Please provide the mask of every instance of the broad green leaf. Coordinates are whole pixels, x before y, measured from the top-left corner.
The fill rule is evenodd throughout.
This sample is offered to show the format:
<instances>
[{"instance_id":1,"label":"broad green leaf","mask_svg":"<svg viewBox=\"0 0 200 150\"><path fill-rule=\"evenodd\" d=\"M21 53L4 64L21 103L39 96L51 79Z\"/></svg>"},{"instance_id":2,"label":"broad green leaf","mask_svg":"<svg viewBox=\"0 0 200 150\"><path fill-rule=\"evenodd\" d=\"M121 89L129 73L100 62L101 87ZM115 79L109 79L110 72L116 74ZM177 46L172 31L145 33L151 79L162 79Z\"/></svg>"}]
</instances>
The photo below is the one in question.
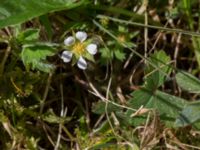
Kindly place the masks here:
<instances>
[{"instance_id":1,"label":"broad green leaf","mask_svg":"<svg viewBox=\"0 0 200 150\"><path fill-rule=\"evenodd\" d=\"M169 67L170 57L166 55L166 53L162 50L156 52L150 56L150 60L148 60L156 66L156 68L151 65L147 65L146 69L145 70L146 77L145 80L145 87L148 87L146 88L154 90L156 89L164 83L166 78L166 74L169 74L171 72L171 68Z\"/></svg>"},{"instance_id":2,"label":"broad green leaf","mask_svg":"<svg viewBox=\"0 0 200 150\"><path fill-rule=\"evenodd\" d=\"M181 125L181 127L189 125L200 121L200 102L198 101L196 102L194 102L187 105L186 106L176 120L175 125L180 127Z\"/></svg>"},{"instance_id":3,"label":"broad green leaf","mask_svg":"<svg viewBox=\"0 0 200 150\"><path fill-rule=\"evenodd\" d=\"M183 108L187 103L185 100L175 96L162 92L158 90L153 92L147 89L143 88L134 92L133 93L133 97L129 102L130 106L135 109L139 109L142 105L145 108L154 109L158 111L160 115L161 116L166 119L168 118L170 119L174 118L175 119L179 114L179 112L181 112Z\"/></svg>"},{"instance_id":4,"label":"broad green leaf","mask_svg":"<svg viewBox=\"0 0 200 150\"><path fill-rule=\"evenodd\" d=\"M0 6L0 28L6 27L6 26L19 24L34 18L48 13L62 10L69 9L79 6L86 3L88 1L86 0L82 0L78 2L76 1L78 0L50 0L52 1L46 0L2 0Z\"/></svg>"},{"instance_id":5,"label":"broad green leaf","mask_svg":"<svg viewBox=\"0 0 200 150\"><path fill-rule=\"evenodd\" d=\"M176 75L176 80L179 86L185 90L190 92L193 93L200 93L200 80L191 74L186 72L182 72L184 71L180 72Z\"/></svg>"},{"instance_id":6,"label":"broad green leaf","mask_svg":"<svg viewBox=\"0 0 200 150\"><path fill-rule=\"evenodd\" d=\"M41 71L48 72L52 71L54 68L54 66L46 62L46 58L47 56L51 56L55 54L55 51L53 47L45 44L36 44L34 45L24 45L23 49L21 53L22 60L27 70L32 69L37 69Z\"/></svg>"},{"instance_id":7,"label":"broad green leaf","mask_svg":"<svg viewBox=\"0 0 200 150\"><path fill-rule=\"evenodd\" d=\"M39 30L37 29L28 29L18 34L17 38L18 42L23 43L21 44L25 44L37 41L39 38Z\"/></svg>"},{"instance_id":8,"label":"broad green leaf","mask_svg":"<svg viewBox=\"0 0 200 150\"><path fill-rule=\"evenodd\" d=\"M55 68L55 66L44 61L33 61L32 64L32 66L31 66L33 70L37 69L44 72L48 73L53 71Z\"/></svg>"}]
</instances>

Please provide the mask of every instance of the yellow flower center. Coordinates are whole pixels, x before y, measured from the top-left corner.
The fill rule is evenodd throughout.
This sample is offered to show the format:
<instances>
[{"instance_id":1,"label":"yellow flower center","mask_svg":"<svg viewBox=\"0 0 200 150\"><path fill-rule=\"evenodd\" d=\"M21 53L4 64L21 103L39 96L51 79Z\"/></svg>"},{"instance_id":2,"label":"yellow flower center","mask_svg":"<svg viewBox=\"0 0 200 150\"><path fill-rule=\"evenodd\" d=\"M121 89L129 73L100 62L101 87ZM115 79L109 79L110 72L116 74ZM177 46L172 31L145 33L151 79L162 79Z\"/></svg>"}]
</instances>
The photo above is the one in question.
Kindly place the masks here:
<instances>
[{"instance_id":1,"label":"yellow flower center","mask_svg":"<svg viewBox=\"0 0 200 150\"><path fill-rule=\"evenodd\" d=\"M100 21L102 25L107 26L109 22L109 19L107 18L101 18Z\"/></svg>"},{"instance_id":2,"label":"yellow flower center","mask_svg":"<svg viewBox=\"0 0 200 150\"><path fill-rule=\"evenodd\" d=\"M123 42L122 43L126 41L125 35L119 35L117 38L119 42Z\"/></svg>"},{"instance_id":3,"label":"yellow flower center","mask_svg":"<svg viewBox=\"0 0 200 150\"><path fill-rule=\"evenodd\" d=\"M83 54L85 50L85 45L83 43L79 42L77 44L76 42L72 48L73 52L77 55L83 55Z\"/></svg>"}]
</instances>

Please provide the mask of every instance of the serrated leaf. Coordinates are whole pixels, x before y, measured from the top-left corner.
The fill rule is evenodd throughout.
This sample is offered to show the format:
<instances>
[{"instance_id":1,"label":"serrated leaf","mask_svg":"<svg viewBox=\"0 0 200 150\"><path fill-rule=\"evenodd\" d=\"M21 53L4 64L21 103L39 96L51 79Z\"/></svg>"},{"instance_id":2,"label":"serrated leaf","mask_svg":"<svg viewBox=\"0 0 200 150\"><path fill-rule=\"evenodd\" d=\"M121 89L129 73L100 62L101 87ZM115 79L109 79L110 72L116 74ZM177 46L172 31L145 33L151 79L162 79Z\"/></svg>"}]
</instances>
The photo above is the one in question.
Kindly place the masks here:
<instances>
[{"instance_id":1,"label":"serrated leaf","mask_svg":"<svg viewBox=\"0 0 200 150\"><path fill-rule=\"evenodd\" d=\"M52 72L55 68L56 67L52 64L50 64L44 61L35 61L33 62L32 63L32 68L33 70L38 69L39 70L47 73Z\"/></svg>"},{"instance_id":2,"label":"serrated leaf","mask_svg":"<svg viewBox=\"0 0 200 150\"><path fill-rule=\"evenodd\" d=\"M6 26L19 24L29 20L35 17L37 17L46 14L50 12L58 11L73 8L82 5L84 2L84 5L86 1L84 0L78 2L75 0L50 0L52 1L46 0L21 0L3 0L5 1L1 1L0 10L0 28L6 27Z\"/></svg>"},{"instance_id":3,"label":"serrated leaf","mask_svg":"<svg viewBox=\"0 0 200 150\"><path fill-rule=\"evenodd\" d=\"M135 109L139 109L142 105L144 107L142 108L154 109L158 111L160 115L166 119L175 119L179 114L187 103L187 101L181 98L162 92L158 90L152 92L152 91L148 89L143 88L132 93L133 97L129 102L130 106Z\"/></svg>"},{"instance_id":4,"label":"serrated leaf","mask_svg":"<svg viewBox=\"0 0 200 150\"><path fill-rule=\"evenodd\" d=\"M101 48L99 51L101 55L101 59L100 60L101 64L107 64L107 62L111 60L113 57L113 53L107 48Z\"/></svg>"},{"instance_id":5,"label":"serrated leaf","mask_svg":"<svg viewBox=\"0 0 200 150\"><path fill-rule=\"evenodd\" d=\"M54 48L45 44L42 44L38 45L25 45L21 53L22 60L24 64L28 71L31 67L32 70L37 69L41 71L48 72L52 71L54 68L54 66L48 63L47 64L46 58L47 56L51 56L55 54L55 52Z\"/></svg>"},{"instance_id":6,"label":"serrated leaf","mask_svg":"<svg viewBox=\"0 0 200 150\"><path fill-rule=\"evenodd\" d=\"M17 39L20 43L25 44L31 43L32 42L36 42L39 38L39 29L28 29L18 34Z\"/></svg>"},{"instance_id":7,"label":"serrated leaf","mask_svg":"<svg viewBox=\"0 0 200 150\"><path fill-rule=\"evenodd\" d=\"M100 51L102 59L103 58L109 60L107 59L112 59L113 55L112 57L111 51L107 48L101 48Z\"/></svg>"},{"instance_id":8,"label":"serrated leaf","mask_svg":"<svg viewBox=\"0 0 200 150\"><path fill-rule=\"evenodd\" d=\"M176 120L175 125L179 127L181 127L193 124L200 121L200 102L198 101L199 102L194 102L187 105L183 110Z\"/></svg>"},{"instance_id":9,"label":"serrated leaf","mask_svg":"<svg viewBox=\"0 0 200 150\"><path fill-rule=\"evenodd\" d=\"M200 80L191 74L186 72L181 71L181 73L180 71L177 75L176 73L176 80L179 86L185 90L190 92L193 93L200 93Z\"/></svg>"},{"instance_id":10,"label":"serrated leaf","mask_svg":"<svg viewBox=\"0 0 200 150\"><path fill-rule=\"evenodd\" d=\"M170 58L163 50L160 50L151 55L149 61L155 65L156 67L156 68L149 64L146 68L145 71L146 76L145 79L145 87L148 87L146 88L154 90L156 89L164 83L166 78L166 74L170 74L171 70L171 69L168 65L171 59Z\"/></svg>"}]
</instances>

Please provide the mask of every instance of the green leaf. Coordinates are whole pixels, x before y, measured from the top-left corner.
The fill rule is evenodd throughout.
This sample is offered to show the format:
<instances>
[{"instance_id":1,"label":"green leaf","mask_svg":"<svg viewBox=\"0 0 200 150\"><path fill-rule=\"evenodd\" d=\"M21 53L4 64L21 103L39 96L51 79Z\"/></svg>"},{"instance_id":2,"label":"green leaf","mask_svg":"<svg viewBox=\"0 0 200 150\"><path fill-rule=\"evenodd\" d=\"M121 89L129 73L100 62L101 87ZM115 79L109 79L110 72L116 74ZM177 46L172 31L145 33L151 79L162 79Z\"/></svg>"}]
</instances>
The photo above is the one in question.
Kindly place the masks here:
<instances>
[{"instance_id":1,"label":"green leaf","mask_svg":"<svg viewBox=\"0 0 200 150\"><path fill-rule=\"evenodd\" d=\"M162 50L155 52L154 54L150 56L150 62L154 64L156 67L156 68L149 64L150 65L147 65L145 72L146 76L145 81L145 87L148 87L146 88L154 90L156 89L164 83L166 78L166 74L170 74L171 70L170 66L168 66L168 65L170 61L170 57L166 55L166 53Z\"/></svg>"},{"instance_id":2,"label":"green leaf","mask_svg":"<svg viewBox=\"0 0 200 150\"><path fill-rule=\"evenodd\" d=\"M112 60L113 56L113 53L111 52L112 51L107 48L101 48L99 51L101 55L101 59L100 60L101 64L107 64L108 62L108 61Z\"/></svg>"},{"instance_id":3,"label":"green leaf","mask_svg":"<svg viewBox=\"0 0 200 150\"><path fill-rule=\"evenodd\" d=\"M96 113L97 114L101 114L105 113L106 103L104 102L96 102L98 103L94 103L92 107L92 112ZM107 106L107 113L110 113L115 111L119 111L121 108L120 107L115 105L111 103L108 103Z\"/></svg>"},{"instance_id":4,"label":"green leaf","mask_svg":"<svg viewBox=\"0 0 200 150\"><path fill-rule=\"evenodd\" d=\"M183 110L176 120L175 125L179 127L181 127L189 125L200 121L200 103L199 101L197 102L189 103Z\"/></svg>"},{"instance_id":5,"label":"green leaf","mask_svg":"<svg viewBox=\"0 0 200 150\"><path fill-rule=\"evenodd\" d=\"M88 1L86 0L82 0L78 2L75 0L50 0L52 1L46 0L21 0L3 0L5 1L1 1L0 10L0 28L6 27L6 26L19 24L39 16L46 14L50 12L58 11L62 10L69 9L79 6L86 3Z\"/></svg>"},{"instance_id":6,"label":"green leaf","mask_svg":"<svg viewBox=\"0 0 200 150\"><path fill-rule=\"evenodd\" d=\"M47 122L50 123L61 123L68 122L72 119L68 117L66 118L67 117L64 118L57 116L56 115L53 111L52 109L49 109L46 113L42 115L42 119Z\"/></svg>"},{"instance_id":7,"label":"green leaf","mask_svg":"<svg viewBox=\"0 0 200 150\"><path fill-rule=\"evenodd\" d=\"M84 56L84 57L93 62L95 62L94 56L88 53L87 52Z\"/></svg>"},{"instance_id":8,"label":"green leaf","mask_svg":"<svg viewBox=\"0 0 200 150\"><path fill-rule=\"evenodd\" d=\"M90 150L94 150L107 149L111 149L109 150L115 149L119 149L117 150L122 149L127 149L127 146L120 146L115 143L111 141L112 142L108 142L97 144L93 144L95 145L88 149ZM114 139L114 135L113 138L109 137L104 138L108 141ZM139 150L137 146L135 144L134 147L135 148L137 148L133 150Z\"/></svg>"},{"instance_id":9,"label":"green leaf","mask_svg":"<svg viewBox=\"0 0 200 150\"><path fill-rule=\"evenodd\" d=\"M44 72L48 73L53 71L55 68L55 66L44 61L33 61L32 64L32 68L33 70L37 69Z\"/></svg>"},{"instance_id":10,"label":"green leaf","mask_svg":"<svg viewBox=\"0 0 200 150\"><path fill-rule=\"evenodd\" d=\"M179 86L185 90L190 92L193 93L200 93L200 80L191 74L186 72L182 72L184 71L180 72L177 74L176 75L176 80Z\"/></svg>"},{"instance_id":11,"label":"green leaf","mask_svg":"<svg viewBox=\"0 0 200 150\"><path fill-rule=\"evenodd\" d=\"M47 72L51 72L54 68L54 66L46 62L46 58L47 56L51 56L55 54L55 51L53 47L46 44L37 44L35 45L24 45L21 54L22 60L27 70L31 69L30 68L34 70L35 69L37 69L41 71Z\"/></svg>"},{"instance_id":12,"label":"green leaf","mask_svg":"<svg viewBox=\"0 0 200 150\"><path fill-rule=\"evenodd\" d=\"M128 29L124 26L120 25L118 27L118 31L122 33L128 33Z\"/></svg>"},{"instance_id":13,"label":"green leaf","mask_svg":"<svg viewBox=\"0 0 200 150\"><path fill-rule=\"evenodd\" d=\"M154 109L158 111L160 115L161 116L167 120L167 119L172 120L170 119L175 119L179 114L187 103L187 101L178 97L162 92L158 90L153 92L152 91L145 88L141 88L143 89L137 90L132 94L133 96L133 97L129 102L130 106L135 109L139 109L142 105L144 107L142 108Z\"/></svg>"},{"instance_id":14,"label":"green leaf","mask_svg":"<svg viewBox=\"0 0 200 150\"><path fill-rule=\"evenodd\" d=\"M107 59L112 59L112 55L110 50L107 48L101 48L100 50L101 56L102 58Z\"/></svg>"},{"instance_id":15,"label":"green leaf","mask_svg":"<svg viewBox=\"0 0 200 150\"><path fill-rule=\"evenodd\" d=\"M22 43L23 44L27 44L32 42L36 42L39 38L39 29L28 29L18 34L17 38L18 42Z\"/></svg>"},{"instance_id":16,"label":"green leaf","mask_svg":"<svg viewBox=\"0 0 200 150\"><path fill-rule=\"evenodd\" d=\"M123 61L126 57L125 58L125 53L119 49L115 49L114 52L115 56L118 60Z\"/></svg>"}]
</instances>

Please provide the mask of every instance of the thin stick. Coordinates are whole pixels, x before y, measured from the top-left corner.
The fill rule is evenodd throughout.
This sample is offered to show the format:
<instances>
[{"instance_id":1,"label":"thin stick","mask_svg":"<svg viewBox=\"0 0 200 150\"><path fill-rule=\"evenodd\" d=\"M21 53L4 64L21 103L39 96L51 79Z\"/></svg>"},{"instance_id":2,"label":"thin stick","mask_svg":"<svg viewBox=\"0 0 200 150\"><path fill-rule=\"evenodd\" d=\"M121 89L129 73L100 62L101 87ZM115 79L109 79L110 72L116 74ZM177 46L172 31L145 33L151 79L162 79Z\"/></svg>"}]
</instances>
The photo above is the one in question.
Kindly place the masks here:
<instances>
[{"instance_id":1,"label":"thin stick","mask_svg":"<svg viewBox=\"0 0 200 150\"><path fill-rule=\"evenodd\" d=\"M174 55L174 66L176 69L177 65L177 58L179 50L180 43L181 39L181 33L179 33L176 41L177 44L176 45ZM179 92L177 93L181 94L181 90L180 89L177 85L177 84L175 80L173 80L173 86L175 93ZM176 73L177 72L173 71L175 77L176 74Z\"/></svg>"},{"instance_id":2,"label":"thin stick","mask_svg":"<svg viewBox=\"0 0 200 150\"><path fill-rule=\"evenodd\" d=\"M152 47L149 51L149 54L154 50L160 38L163 33L163 31L158 31L157 33L158 35ZM166 27L167 26L169 22L168 22L163 26Z\"/></svg>"},{"instance_id":3,"label":"thin stick","mask_svg":"<svg viewBox=\"0 0 200 150\"><path fill-rule=\"evenodd\" d=\"M97 18L107 18L111 20L116 22L128 24L141 27L145 27L155 29L166 31L174 32L179 33L183 33L181 34L193 36L200 37L200 33L193 32L189 31L182 30L180 29L176 29L168 28L157 26L149 25L145 25L141 23L133 22L124 20L111 17L104 15L98 15Z\"/></svg>"},{"instance_id":4,"label":"thin stick","mask_svg":"<svg viewBox=\"0 0 200 150\"><path fill-rule=\"evenodd\" d=\"M178 143L179 144L180 144L187 147L195 149L200 150L200 147L195 146L183 143ZM172 142L177 144L177 142L178 141L170 140Z\"/></svg>"},{"instance_id":5,"label":"thin stick","mask_svg":"<svg viewBox=\"0 0 200 150\"><path fill-rule=\"evenodd\" d=\"M42 123L42 126L45 132L48 139L53 146L55 146L55 144L52 139L50 135L49 135L47 130L44 123L43 125Z\"/></svg>"},{"instance_id":6,"label":"thin stick","mask_svg":"<svg viewBox=\"0 0 200 150\"><path fill-rule=\"evenodd\" d=\"M1 63L0 74L1 76L3 74L4 70L5 64L7 60L11 50L11 48L9 45L6 50L3 58Z\"/></svg>"},{"instance_id":7,"label":"thin stick","mask_svg":"<svg viewBox=\"0 0 200 150\"><path fill-rule=\"evenodd\" d=\"M148 29L146 26L144 29L144 42L145 40L144 47L144 57L147 58L147 54L148 40ZM149 25L148 24L148 18L147 9L147 5L144 6L146 6L145 9L145 26ZM148 4L148 0L144 0L144 3L147 4ZM144 62L146 65L146 60Z\"/></svg>"},{"instance_id":8,"label":"thin stick","mask_svg":"<svg viewBox=\"0 0 200 150\"><path fill-rule=\"evenodd\" d=\"M149 64L155 68L159 69L158 68L160 67L158 67L153 63L149 60L150 59L143 56L143 55L131 48L125 43L120 43L115 35L110 32L98 23L97 21L93 20L93 23L98 27L104 31L114 39L125 48L129 49L131 51L139 57L146 60L146 62L147 60ZM165 76L169 77L169 75L163 71L161 70L159 71L165 75ZM165 63L160 60L158 60L159 62L165 64Z\"/></svg>"}]
</instances>

